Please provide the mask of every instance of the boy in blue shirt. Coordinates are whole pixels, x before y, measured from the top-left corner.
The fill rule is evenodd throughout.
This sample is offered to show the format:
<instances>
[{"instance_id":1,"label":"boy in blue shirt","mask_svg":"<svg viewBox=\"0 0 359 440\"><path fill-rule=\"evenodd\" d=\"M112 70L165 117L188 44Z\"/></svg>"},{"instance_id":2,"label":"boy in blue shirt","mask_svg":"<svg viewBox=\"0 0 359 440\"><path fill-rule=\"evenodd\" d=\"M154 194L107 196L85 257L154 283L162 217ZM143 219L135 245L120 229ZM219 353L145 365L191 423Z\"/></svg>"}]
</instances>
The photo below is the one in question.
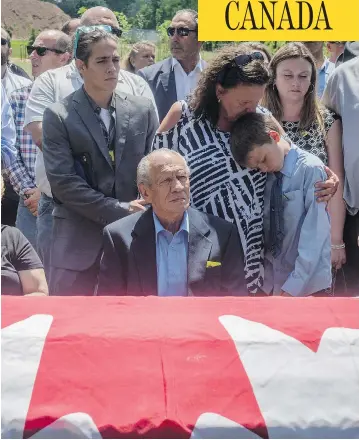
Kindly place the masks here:
<instances>
[{"instance_id":1,"label":"boy in blue shirt","mask_svg":"<svg viewBox=\"0 0 359 440\"><path fill-rule=\"evenodd\" d=\"M264 282L261 290L268 295L278 295L299 297L321 292L331 286L331 245L330 222L325 203L317 203L315 193L315 183L327 179L323 164L319 158L297 147L278 133L278 129L270 116L256 113L250 113L238 119L233 126L231 134L231 149L235 160L242 166L255 169L268 173L264 196Z\"/></svg>"}]
</instances>

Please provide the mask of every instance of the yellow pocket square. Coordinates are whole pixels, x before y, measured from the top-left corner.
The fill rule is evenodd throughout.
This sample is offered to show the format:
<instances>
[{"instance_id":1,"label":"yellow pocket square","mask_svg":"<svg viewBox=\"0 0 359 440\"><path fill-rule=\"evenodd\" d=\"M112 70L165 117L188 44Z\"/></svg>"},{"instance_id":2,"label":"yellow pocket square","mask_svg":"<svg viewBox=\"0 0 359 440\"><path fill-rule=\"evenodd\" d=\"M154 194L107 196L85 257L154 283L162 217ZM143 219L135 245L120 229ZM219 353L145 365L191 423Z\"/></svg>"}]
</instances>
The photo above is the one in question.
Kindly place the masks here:
<instances>
[{"instance_id":1,"label":"yellow pocket square","mask_svg":"<svg viewBox=\"0 0 359 440\"><path fill-rule=\"evenodd\" d=\"M211 261L207 261L206 267L208 268L210 267L214 267L221 266L221 263L219 262Z\"/></svg>"}]
</instances>

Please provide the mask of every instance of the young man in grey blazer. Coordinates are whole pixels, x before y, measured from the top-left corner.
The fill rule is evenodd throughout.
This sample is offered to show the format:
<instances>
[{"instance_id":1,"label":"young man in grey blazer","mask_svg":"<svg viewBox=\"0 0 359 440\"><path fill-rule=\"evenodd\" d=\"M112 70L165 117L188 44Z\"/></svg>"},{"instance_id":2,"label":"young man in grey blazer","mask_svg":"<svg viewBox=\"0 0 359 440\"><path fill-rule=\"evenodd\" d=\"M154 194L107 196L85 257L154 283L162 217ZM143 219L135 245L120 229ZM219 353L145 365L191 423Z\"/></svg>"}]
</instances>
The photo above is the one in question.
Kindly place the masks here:
<instances>
[{"instance_id":1,"label":"young man in grey blazer","mask_svg":"<svg viewBox=\"0 0 359 440\"><path fill-rule=\"evenodd\" d=\"M190 296L216 296L247 295L244 274L243 254L236 226L220 218L206 214L189 207L189 169L184 159L179 153L165 149L160 149L143 158L138 166L137 181L139 189L144 199L151 207L147 211L131 215L115 222L104 229L104 250L101 264L98 295L127 295Z\"/></svg>"},{"instance_id":2,"label":"young man in grey blazer","mask_svg":"<svg viewBox=\"0 0 359 440\"><path fill-rule=\"evenodd\" d=\"M78 29L75 35L74 53L76 65L84 81L83 86L63 100L52 105L45 110L43 122L43 150L45 166L55 204L53 215L54 219L50 269L50 295L92 295L96 286L102 245L102 231L104 226L132 212L145 209L137 199L136 174L137 166L142 157L150 151L153 138L158 125L158 119L152 102L148 99L116 91L120 66L117 48L117 38L102 25Z\"/></svg>"}]
</instances>

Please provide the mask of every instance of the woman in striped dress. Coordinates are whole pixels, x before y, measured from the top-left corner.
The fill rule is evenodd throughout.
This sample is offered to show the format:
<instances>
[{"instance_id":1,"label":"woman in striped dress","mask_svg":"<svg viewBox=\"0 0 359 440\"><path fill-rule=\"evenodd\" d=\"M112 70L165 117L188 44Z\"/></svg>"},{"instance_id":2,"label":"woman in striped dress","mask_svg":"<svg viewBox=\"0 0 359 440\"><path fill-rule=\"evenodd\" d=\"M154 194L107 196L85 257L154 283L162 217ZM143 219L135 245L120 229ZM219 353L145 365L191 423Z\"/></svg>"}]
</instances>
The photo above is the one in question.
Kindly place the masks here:
<instances>
[{"instance_id":1,"label":"woman in striped dress","mask_svg":"<svg viewBox=\"0 0 359 440\"><path fill-rule=\"evenodd\" d=\"M249 292L255 294L263 281L263 198L266 175L256 170L251 170L241 167L235 163L230 150L229 140L231 125L239 117L248 112L266 112L258 104L262 97L269 78L262 54L254 51L249 45L243 44L234 46L226 46L217 54L203 73L196 89L188 102L182 101L175 103L162 123L154 140L154 149L166 147L174 149L184 156L191 170L191 205L200 210L223 218L237 225L245 257L245 275ZM337 180L335 174L331 181L324 183L324 192L320 194L325 197L336 190Z\"/></svg>"}]
</instances>

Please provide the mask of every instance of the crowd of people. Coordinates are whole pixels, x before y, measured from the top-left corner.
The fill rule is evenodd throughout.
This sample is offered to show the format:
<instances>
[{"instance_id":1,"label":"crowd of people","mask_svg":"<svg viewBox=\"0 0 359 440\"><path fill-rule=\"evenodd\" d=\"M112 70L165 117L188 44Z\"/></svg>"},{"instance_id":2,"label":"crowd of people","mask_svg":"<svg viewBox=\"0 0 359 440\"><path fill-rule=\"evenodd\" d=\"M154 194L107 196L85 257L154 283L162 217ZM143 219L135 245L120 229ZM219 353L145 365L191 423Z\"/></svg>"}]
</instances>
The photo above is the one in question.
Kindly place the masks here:
<instances>
[{"instance_id":1,"label":"crowd of people","mask_svg":"<svg viewBox=\"0 0 359 440\"><path fill-rule=\"evenodd\" d=\"M191 9L177 11L167 31L171 56L155 63L155 45L146 41L135 43L126 59L120 60L118 46L122 32L113 11L103 7L95 7L64 24L62 30L42 30L28 50L34 82L17 66L11 63L11 39L5 29L1 29L2 121L1 155L2 165L2 295L55 295L262 296L308 296L359 295L359 42L289 42L272 54L264 44L252 41L223 46L208 63L201 56L202 42L198 41L198 15Z\"/></svg>"}]
</instances>

